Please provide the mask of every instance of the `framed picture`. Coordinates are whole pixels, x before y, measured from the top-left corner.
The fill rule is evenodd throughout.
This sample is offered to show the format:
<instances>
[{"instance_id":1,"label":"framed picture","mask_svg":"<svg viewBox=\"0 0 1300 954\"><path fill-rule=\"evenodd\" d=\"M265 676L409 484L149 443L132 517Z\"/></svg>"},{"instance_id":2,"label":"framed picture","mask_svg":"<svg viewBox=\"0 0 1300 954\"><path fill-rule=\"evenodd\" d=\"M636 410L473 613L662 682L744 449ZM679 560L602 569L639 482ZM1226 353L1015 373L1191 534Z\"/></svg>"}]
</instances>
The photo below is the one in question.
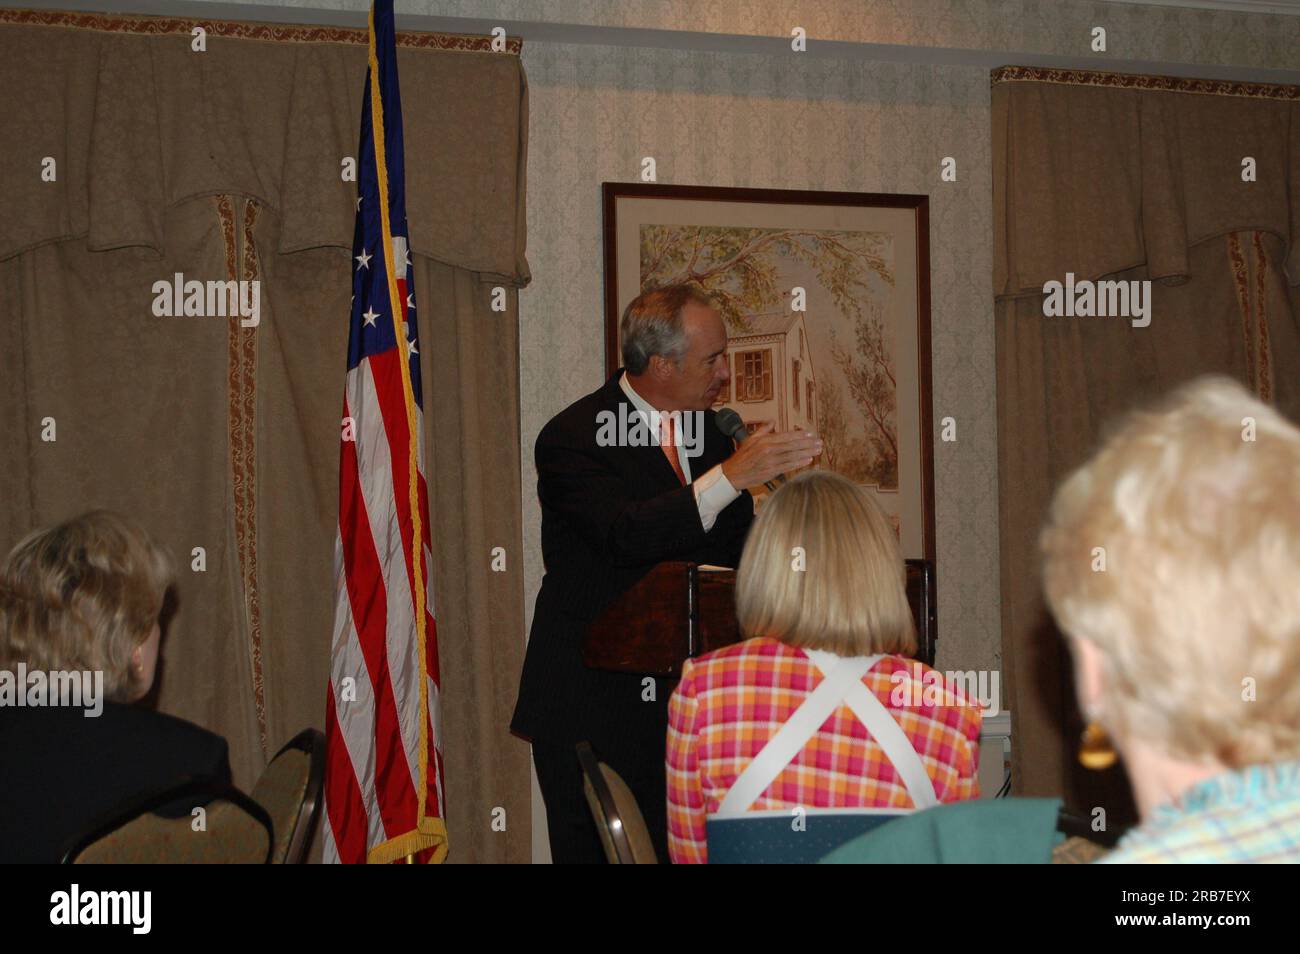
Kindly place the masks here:
<instances>
[{"instance_id":1,"label":"framed picture","mask_svg":"<svg viewBox=\"0 0 1300 954\"><path fill-rule=\"evenodd\" d=\"M826 449L814 465L833 470L868 488L896 528L905 558L934 560L928 205L927 196L603 183L607 377L620 366L619 322L626 304L647 288L690 281L712 296L727 326L730 379L714 406L734 409L751 429L773 421L778 432L800 427L817 431Z\"/></svg>"}]
</instances>

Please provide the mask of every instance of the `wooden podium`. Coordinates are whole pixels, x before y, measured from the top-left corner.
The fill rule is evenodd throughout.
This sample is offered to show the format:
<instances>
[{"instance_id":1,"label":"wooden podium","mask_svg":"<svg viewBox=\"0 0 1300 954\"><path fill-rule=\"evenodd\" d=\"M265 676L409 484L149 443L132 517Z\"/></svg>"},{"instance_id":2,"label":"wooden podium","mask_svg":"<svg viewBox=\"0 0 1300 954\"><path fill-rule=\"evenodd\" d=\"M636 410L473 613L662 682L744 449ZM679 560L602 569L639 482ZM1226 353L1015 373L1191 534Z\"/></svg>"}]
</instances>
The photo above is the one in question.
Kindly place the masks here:
<instances>
[{"instance_id":1,"label":"wooden podium","mask_svg":"<svg viewBox=\"0 0 1300 954\"><path fill-rule=\"evenodd\" d=\"M742 640L736 619L734 598L735 570L686 562L659 563L649 573L611 605L588 628L583 647L583 662L590 668L677 678L684 660ZM907 560L906 591L916 622L918 642L917 659L932 665L936 636L933 568L929 560Z\"/></svg>"}]
</instances>

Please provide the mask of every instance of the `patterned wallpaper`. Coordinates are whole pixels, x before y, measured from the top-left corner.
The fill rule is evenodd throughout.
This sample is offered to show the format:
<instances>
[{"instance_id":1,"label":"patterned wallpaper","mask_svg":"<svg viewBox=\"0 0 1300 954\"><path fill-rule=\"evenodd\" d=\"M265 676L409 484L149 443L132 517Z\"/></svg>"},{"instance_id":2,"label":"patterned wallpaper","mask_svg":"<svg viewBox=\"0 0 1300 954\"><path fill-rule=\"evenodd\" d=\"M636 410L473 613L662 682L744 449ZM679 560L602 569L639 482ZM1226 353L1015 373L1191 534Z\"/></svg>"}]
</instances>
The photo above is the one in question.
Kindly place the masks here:
<instances>
[{"instance_id":1,"label":"patterned wallpaper","mask_svg":"<svg viewBox=\"0 0 1300 954\"><path fill-rule=\"evenodd\" d=\"M528 256L534 280L521 294L521 380L526 591L529 617L542 574L532 443L550 416L604 382L600 182L636 180L641 156L655 156L660 183L929 194L931 198L932 337L935 423L948 414L957 419L957 442L935 445L936 517L940 625L939 662L943 668L1000 668L993 318L991 290L991 200L988 72L980 68L936 67L616 47L524 43L524 61L530 87ZM957 158L957 182L940 182L940 162L945 155Z\"/></svg>"},{"instance_id":2,"label":"patterned wallpaper","mask_svg":"<svg viewBox=\"0 0 1300 954\"><path fill-rule=\"evenodd\" d=\"M1103 0L710 0L705 4L692 0L400 0L398 14L573 25L582 27L674 31L742 37L788 37L793 25L804 26L810 37L856 44L896 44L974 51L1007 51L1098 59L1095 68L1106 69L1105 60L1123 59L1300 69L1297 17L1202 8L1107 2ZM192 0L194 7L206 2L222 8L222 16L239 16L229 10L282 7L335 12L369 10L369 0ZM1096 25L1107 28L1107 53L1093 53L1088 48L1089 32ZM68 6L70 0L27 1L33 5ZM107 0L83 0L98 10Z\"/></svg>"}]
</instances>

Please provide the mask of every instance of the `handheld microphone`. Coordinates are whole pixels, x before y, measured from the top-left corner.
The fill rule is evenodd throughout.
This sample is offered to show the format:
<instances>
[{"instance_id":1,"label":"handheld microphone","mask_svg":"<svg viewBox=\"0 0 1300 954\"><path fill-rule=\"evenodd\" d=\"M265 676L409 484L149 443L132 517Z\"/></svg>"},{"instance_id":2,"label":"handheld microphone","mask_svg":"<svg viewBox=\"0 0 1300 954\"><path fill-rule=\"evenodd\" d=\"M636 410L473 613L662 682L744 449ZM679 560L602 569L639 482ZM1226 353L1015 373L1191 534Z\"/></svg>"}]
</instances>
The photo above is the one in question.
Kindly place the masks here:
<instances>
[{"instance_id":1,"label":"handheld microphone","mask_svg":"<svg viewBox=\"0 0 1300 954\"><path fill-rule=\"evenodd\" d=\"M739 445L749 438L749 431L739 414L730 408L723 408L716 413L715 422L724 435L733 439ZM774 492L777 488L776 483L770 480L764 482L764 486L770 491ZM776 482L783 483L787 481L783 472L777 475Z\"/></svg>"}]
</instances>

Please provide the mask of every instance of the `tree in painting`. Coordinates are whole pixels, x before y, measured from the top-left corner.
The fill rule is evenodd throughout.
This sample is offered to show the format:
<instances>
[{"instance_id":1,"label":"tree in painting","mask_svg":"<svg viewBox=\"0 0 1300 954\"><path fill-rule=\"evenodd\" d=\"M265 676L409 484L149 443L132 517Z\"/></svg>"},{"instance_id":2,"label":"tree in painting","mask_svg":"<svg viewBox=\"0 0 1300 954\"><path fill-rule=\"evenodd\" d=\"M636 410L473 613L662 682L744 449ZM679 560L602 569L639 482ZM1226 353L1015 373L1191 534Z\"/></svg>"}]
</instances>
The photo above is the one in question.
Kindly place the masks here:
<instances>
[{"instance_id":1,"label":"tree in painting","mask_svg":"<svg viewBox=\"0 0 1300 954\"><path fill-rule=\"evenodd\" d=\"M825 464L853 480L885 489L898 488L897 405L895 369L880 300L882 285L892 290L895 277L886 254L888 236L882 232L701 226L646 225L639 232L642 288L689 281L711 295L730 330L749 331L748 316L791 307L788 273L791 262L800 262L812 271L839 313L830 326L831 356L845 387L828 374L818 383L817 426L826 447ZM849 419L845 390L866 426ZM836 327L852 336L852 344L841 343Z\"/></svg>"},{"instance_id":2,"label":"tree in painting","mask_svg":"<svg viewBox=\"0 0 1300 954\"><path fill-rule=\"evenodd\" d=\"M898 489L897 388L892 357L886 345L884 327L878 302L870 302L866 315L859 311L854 320L855 346L851 349L842 345L832 329L832 357L846 379L849 391L868 424L866 435L848 446L844 461L836 469L858 481L876 485L883 489Z\"/></svg>"}]
</instances>

